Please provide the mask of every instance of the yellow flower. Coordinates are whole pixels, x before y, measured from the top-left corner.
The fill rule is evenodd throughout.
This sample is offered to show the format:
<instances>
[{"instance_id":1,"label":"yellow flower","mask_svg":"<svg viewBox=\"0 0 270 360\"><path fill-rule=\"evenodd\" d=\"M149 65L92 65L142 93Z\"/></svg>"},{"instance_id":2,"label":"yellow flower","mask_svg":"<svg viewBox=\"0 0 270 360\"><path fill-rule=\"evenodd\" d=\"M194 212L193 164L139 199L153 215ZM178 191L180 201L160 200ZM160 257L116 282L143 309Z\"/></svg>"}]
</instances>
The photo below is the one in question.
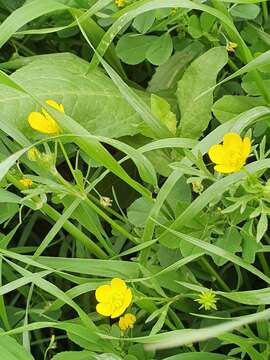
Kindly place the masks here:
<instances>
[{"instance_id":1,"label":"yellow flower","mask_svg":"<svg viewBox=\"0 0 270 360\"><path fill-rule=\"evenodd\" d=\"M134 314L128 313L121 317L120 317L118 325L119 325L119 328L123 331L127 331L125 330L132 329L134 326L135 321L136 323L136 316Z\"/></svg>"},{"instance_id":2,"label":"yellow flower","mask_svg":"<svg viewBox=\"0 0 270 360\"><path fill-rule=\"evenodd\" d=\"M118 8L124 7L125 5L125 0L115 0L115 3Z\"/></svg>"},{"instance_id":3,"label":"yellow flower","mask_svg":"<svg viewBox=\"0 0 270 360\"><path fill-rule=\"evenodd\" d=\"M203 292L199 295L198 299L194 300L197 302L201 305L199 309L205 308L203 309L207 310L211 310L212 309L217 310L216 303L218 300L212 290L208 290L204 292Z\"/></svg>"},{"instance_id":4,"label":"yellow flower","mask_svg":"<svg viewBox=\"0 0 270 360\"><path fill-rule=\"evenodd\" d=\"M33 185L33 181L31 179L27 178L22 178L24 179L20 179L19 182L25 187L29 188Z\"/></svg>"},{"instance_id":5,"label":"yellow flower","mask_svg":"<svg viewBox=\"0 0 270 360\"><path fill-rule=\"evenodd\" d=\"M28 120L29 124L33 129L38 131L42 133L51 134L55 134L60 133L61 129L57 123L53 118L46 110L42 108L40 112L31 112L28 117ZM62 104L59 104L53 100L50 99L46 101L48 105L62 113L64 113L64 108Z\"/></svg>"},{"instance_id":6,"label":"yellow flower","mask_svg":"<svg viewBox=\"0 0 270 360\"><path fill-rule=\"evenodd\" d=\"M244 166L249 155L251 150L251 143L250 138L246 137L242 140L239 134L235 133L226 133L223 138L223 144L212 145L208 152L210 158L213 163L217 164L214 168L217 172L224 173L229 173L238 172Z\"/></svg>"},{"instance_id":7,"label":"yellow flower","mask_svg":"<svg viewBox=\"0 0 270 360\"><path fill-rule=\"evenodd\" d=\"M226 50L229 52L233 52L234 54L236 47L237 49L238 44L237 46L237 43L231 42L229 41L226 46Z\"/></svg>"},{"instance_id":8,"label":"yellow flower","mask_svg":"<svg viewBox=\"0 0 270 360\"><path fill-rule=\"evenodd\" d=\"M131 303L132 299L132 294L131 289L127 287L125 281L118 278L113 278L110 285L103 285L97 288L95 294L98 303L96 307L96 311L100 314L104 316L109 316L112 318L118 317L123 314L128 307Z\"/></svg>"}]
</instances>

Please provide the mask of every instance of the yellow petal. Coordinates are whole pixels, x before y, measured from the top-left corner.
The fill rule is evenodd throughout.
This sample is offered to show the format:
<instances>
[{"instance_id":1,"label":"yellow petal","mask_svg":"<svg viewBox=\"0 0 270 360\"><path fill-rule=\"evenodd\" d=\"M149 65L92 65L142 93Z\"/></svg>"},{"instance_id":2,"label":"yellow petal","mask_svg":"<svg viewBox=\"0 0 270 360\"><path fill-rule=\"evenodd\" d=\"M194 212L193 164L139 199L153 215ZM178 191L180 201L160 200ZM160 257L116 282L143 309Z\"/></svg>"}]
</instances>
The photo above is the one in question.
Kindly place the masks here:
<instances>
[{"instance_id":1,"label":"yellow petal","mask_svg":"<svg viewBox=\"0 0 270 360\"><path fill-rule=\"evenodd\" d=\"M103 285L99 287L98 287L95 292L95 296L98 302L106 302L109 297L110 297L111 293L111 286L109 285Z\"/></svg>"},{"instance_id":2,"label":"yellow petal","mask_svg":"<svg viewBox=\"0 0 270 360\"><path fill-rule=\"evenodd\" d=\"M111 285L114 290L121 291L125 291L126 289L126 284L124 280L118 278L114 278L113 280L112 278Z\"/></svg>"},{"instance_id":3,"label":"yellow petal","mask_svg":"<svg viewBox=\"0 0 270 360\"><path fill-rule=\"evenodd\" d=\"M214 167L215 171L216 171L220 173L231 173L239 171L241 169L238 169L232 166L226 165L217 165Z\"/></svg>"},{"instance_id":4,"label":"yellow petal","mask_svg":"<svg viewBox=\"0 0 270 360\"><path fill-rule=\"evenodd\" d=\"M124 305L126 308L131 304L132 300L132 293L131 289L128 288L125 294L124 303Z\"/></svg>"},{"instance_id":5,"label":"yellow petal","mask_svg":"<svg viewBox=\"0 0 270 360\"><path fill-rule=\"evenodd\" d=\"M116 309L115 308L111 315L111 318L116 318L122 315L125 311L127 307L123 305L122 306Z\"/></svg>"},{"instance_id":6,"label":"yellow petal","mask_svg":"<svg viewBox=\"0 0 270 360\"><path fill-rule=\"evenodd\" d=\"M223 140L223 144L225 148L241 148L242 144L242 139L240 135L236 133L228 133L224 135Z\"/></svg>"},{"instance_id":7,"label":"yellow petal","mask_svg":"<svg viewBox=\"0 0 270 360\"><path fill-rule=\"evenodd\" d=\"M51 99L49 99L46 101L46 105L47 104L57 110L63 113L64 113L64 106Z\"/></svg>"},{"instance_id":8,"label":"yellow petal","mask_svg":"<svg viewBox=\"0 0 270 360\"><path fill-rule=\"evenodd\" d=\"M42 133L50 134L59 133L60 129L54 119L45 117L46 116L38 112L31 112L28 117L28 120L29 124L33 129L38 131Z\"/></svg>"},{"instance_id":9,"label":"yellow petal","mask_svg":"<svg viewBox=\"0 0 270 360\"><path fill-rule=\"evenodd\" d=\"M110 303L98 303L96 307L96 311L101 315L106 316L110 316L112 312L112 307Z\"/></svg>"},{"instance_id":10,"label":"yellow petal","mask_svg":"<svg viewBox=\"0 0 270 360\"><path fill-rule=\"evenodd\" d=\"M214 145L209 149L208 154L210 158L210 160L214 163L218 164L222 164L224 163L226 158L225 155L224 149L222 145L218 144L219 145Z\"/></svg>"},{"instance_id":11,"label":"yellow petal","mask_svg":"<svg viewBox=\"0 0 270 360\"><path fill-rule=\"evenodd\" d=\"M246 159L249 155L251 151L251 143L250 138L246 137L243 140L242 146L242 150L243 158L245 158Z\"/></svg>"},{"instance_id":12,"label":"yellow petal","mask_svg":"<svg viewBox=\"0 0 270 360\"><path fill-rule=\"evenodd\" d=\"M128 325L126 321L125 317L121 317L119 320L119 328L123 331L127 330L128 329Z\"/></svg>"}]
</instances>

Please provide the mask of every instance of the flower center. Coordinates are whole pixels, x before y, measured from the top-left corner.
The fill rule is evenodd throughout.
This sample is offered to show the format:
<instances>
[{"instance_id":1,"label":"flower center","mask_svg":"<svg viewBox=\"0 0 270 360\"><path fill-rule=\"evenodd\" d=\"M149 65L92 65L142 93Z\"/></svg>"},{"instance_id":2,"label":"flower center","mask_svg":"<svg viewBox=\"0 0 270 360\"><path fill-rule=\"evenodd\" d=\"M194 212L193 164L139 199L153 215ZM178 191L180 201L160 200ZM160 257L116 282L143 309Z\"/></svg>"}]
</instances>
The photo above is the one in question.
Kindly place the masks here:
<instances>
[{"instance_id":1,"label":"flower center","mask_svg":"<svg viewBox=\"0 0 270 360\"><path fill-rule=\"evenodd\" d=\"M117 291L113 293L112 298L112 306L116 309L122 306L124 299L124 294L122 292L118 291Z\"/></svg>"},{"instance_id":2,"label":"flower center","mask_svg":"<svg viewBox=\"0 0 270 360\"><path fill-rule=\"evenodd\" d=\"M239 152L234 152L236 151L229 153L229 157L228 161L230 165L230 166L237 167L242 163L242 154Z\"/></svg>"}]
</instances>

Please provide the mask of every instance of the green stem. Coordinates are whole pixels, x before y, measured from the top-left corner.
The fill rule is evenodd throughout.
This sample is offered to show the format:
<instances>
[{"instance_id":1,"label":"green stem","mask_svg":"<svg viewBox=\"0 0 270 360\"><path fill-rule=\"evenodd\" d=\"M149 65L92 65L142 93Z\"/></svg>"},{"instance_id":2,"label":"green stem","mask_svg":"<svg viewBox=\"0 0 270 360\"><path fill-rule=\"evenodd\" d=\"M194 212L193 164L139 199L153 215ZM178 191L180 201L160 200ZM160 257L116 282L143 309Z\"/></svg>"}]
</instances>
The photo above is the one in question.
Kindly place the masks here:
<instances>
[{"instance_id":1,"label":"green stem","mask_svg":"<svg viewBox=\"0 0 270 360\"><path fill-rule=\"evenodd\" d=\"M7 331L11 329L9 322L4 301L4 298L2 294L0 297L0 315L4 326ZM1 257L0 262L1 267L0 270L0 285L2 285L2 259Z\"/></svg>"},{"instance_id":2,"label":"green stem","mask_svg":"<svg viewBox=\"0 0 270 360\"><path fill-rule=\"evenodd\" d=\"M106 221L114 228L128 239L133 242L133 243L138 244L138 241L125 229L113 220L103 211L88 198L85 200L90 207L99 215Z\"/></svg>"},{"instance_id":3,"label":"green stem","mask_svg":"<svg viewBox=\"0 0 270 360\"><path fill-rule=\"evenodd\" d=\"M77 240L81 242L86 248L96 256L101 259L105 259L108 258L107 254L94 242L74 225L69 221L67 221L63 224L63 228L71 235ZM49 217L53 220L56 221L61 217L61 214L50 206L49 204L44 204L42 208L42 212L43 212ZM20 190L23 190L24 188L16 178L10 174L7 174L7 179L15 186Z\"/></svg>"},{"instance_id":4,"label":"green stem","mask_svg":"<svg viewBox=\"0 0 270 360\"><path fill-rule=\"evenodd\" d=\"M263 270L266 275L270 278L270 269L267 262L265 258L265 256L263 252L259 252L258 255L259 260Z\"/></svg>"},{"instance_id":5,"label":"green stem","mask_svg":"<svg viewBox=\"0 0 270 360\"><path fill-rule=\"evenodd\" d=\"M105 208L106 211L120 220L124 222L125 222L125 220L123 216L122 216L117 212L113 209L109 207ZM91 201L97 205L97 206L100 205L100 201L94 196L91 194L86 195L91 199Z\"/></svg>"},{"instance_id":6,"label":"green stem","mask_svg":"<svg viewBox=\"0 0 270 360\"><path fill-rule=\"evenodd\" d=\"M77 179L76 174L69 159L69 158L63 145L61 139L58 142L59 144L65 159L67 163L71 173L72 173L72 175L77 185L80 187L79 183Z\"/></svg>"},{"instance_id":7,"label":"green stem","mask_svg":"<svg viewBox=\"0 0 270 360\"><path fill-rule=\"evenodd\" d=\"M203 267L207 269L207 270L216 280L224 291L229 292L231 292L231 290L227 284L224 281L221 277L216 271L205 258L202 257L200 260L201 263Z\"/></svg>"},{"instance_id":8,"label":"green stem","mask_svg":"<svg viewBox=\"0 0 270 360\"><path fill-rule=\"evenodd\" d=\"M233 71L238 71L239 69L232 59L229 57L228 60L228 64L231 68Z\"/></svg>"},{"instance_id":9,"label":"green stem","mask_svg":"<svg viewBox=\"0 0 270 360\"><path fill-rule=\"evenodd\" d=\"M67 221L63 224L63 228L71 234L75 239L79 241L91 252L101 259L105 259L108 257L104 251L95 243L87 236L82 232L74 225L69 221ZM49 205L45 204L42 209L42 211L52 219L56 221L62 216L58 212Z\"/></svg>"},{"instance_id":10,"label":"green stem","mask_svg":"<svg viewBox=\"0 0 270 360\"><path fill-rule=\"evenodd\" d=\"M23 44L22 43L18 41L13 38L12 41L13 44L19 48L20 48L22 53L26 56L34 56L37 54L31 50Z\"/></svg>"},{"instance_id":11,"label":"green stem","mask_svg":"<svg viewBox=\"0 0 270 360\"><path fill-rule=\"evenodd\" d=\"M266 23L268 19L268 10L267 1L266 1L262 3L262 8L264 20L265 24Z\"/></svg>"}]
</instances>

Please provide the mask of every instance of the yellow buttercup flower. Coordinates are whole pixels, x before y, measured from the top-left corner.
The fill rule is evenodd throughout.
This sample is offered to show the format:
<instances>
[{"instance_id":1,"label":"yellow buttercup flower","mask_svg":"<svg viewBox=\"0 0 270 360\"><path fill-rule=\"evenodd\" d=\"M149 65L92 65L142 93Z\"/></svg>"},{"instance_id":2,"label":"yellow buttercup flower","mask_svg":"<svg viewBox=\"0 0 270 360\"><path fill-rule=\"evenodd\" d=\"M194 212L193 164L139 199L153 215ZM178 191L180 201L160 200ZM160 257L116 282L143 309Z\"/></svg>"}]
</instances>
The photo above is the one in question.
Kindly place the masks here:
<instances>
[{"instance_id":1,"label":"yellow buttercup flower","mask_svg":"<svg viewBox=\"0 0 270 360\"><path fill-rule=\"evenodd\" d=\"M136 323L136 316L134 314L128 313L121 317L120 317L118 325L119 325L119 328L123 331L127 331L125 330L132 329L134 326L135 321Z\"/></svg>"},{"instance_id":2,"label":"yellow buttercup flower","mask_svg":"<svg viewBox=\"0 0 270 360\"><path fill-rule=\"evenodd\" d=\"M20 179L19 182L25 187L29 188L33 185L33 181L31 179L27 178L22 178L24 179Z\"/></svg>"},{"instance_id":3,"label":"yellow buttercup flower","mask_svg":"<svg viewBox=\"0 0 270 360\"><path fill-rule=\"evenodd\" d=\"M232 42L228 42L226 46L226 50L229 52L233 52L234 54L236 47L237 49L238 44L237 46L237 43Z\"/></svg>"},{"instance_id":4,"label":"yellow buttercup flower","mask_svg":"<svg viewBox=\"0 0 270 360\"><path fill-rule=\"evenodd\" d=\"M40 112L31 112L28 117L28 120L29 124L33 129L38 131L42 133L51 134L56 134L60 133L61 129L57 123L53 118L46 110L42 108ZM47 104L60 112L64 113L64 108L62 104L59 104L53 100L50 99L46 101Z\"/></svg>"},{"instance_id":5,"label":"yellow buttercup flower","mask_svg":"<svg viewBox=\"0 0 270 360\"><path fill-rule=\"evenodd\" d=\"M201 305L199 309L205 308L203 309L207 310L211 310L212 309L217 310L216 303L218 300L212 290L208 290L204 292L203 292L199 295L198 299L194 300L197 302Z\"/></svg>"},{"instance_id":6,"label":"yellow buttercup flower","mask_svg":"<svg viewBox=\"0 0 270 360\"><path fill-rule=\"evenodd\" d=\"M248 157L251 151L251 143L250 138L246 137L242 140L239 134L235 133L226 133L223 138L223 144L214 145L209 149L208 154L212 162L216 164L214 168L217 172L224 173L231 173L240 171L245 164Z\"/></svg>"},{"instance_id":7,"label":"yellow buttercup flower","mask_svg":"<svg viewBox=\"0 0 270 360\"><path fill-rule=\"evenodd\" d=\"M132 294L131 289L127 287L125 281L118 278L113 278L110 285L103 285L97 288L95 294L98 303L96 307L96 311L100 314L104 316L109 316L112 318L118 317L123 314L128 307L131 303L132 299Z\"/></svg>"},{"instance_id":8,"label":"yellow buttercup flower","mask_svg":"<svg viewBox=\"0 0 270 360\"><path fill-rule=\"evenodd\" d=\"M115 3L118 8L121 8L125 6L125 0L115 0Z\"/></svg>"}]
</instances>

